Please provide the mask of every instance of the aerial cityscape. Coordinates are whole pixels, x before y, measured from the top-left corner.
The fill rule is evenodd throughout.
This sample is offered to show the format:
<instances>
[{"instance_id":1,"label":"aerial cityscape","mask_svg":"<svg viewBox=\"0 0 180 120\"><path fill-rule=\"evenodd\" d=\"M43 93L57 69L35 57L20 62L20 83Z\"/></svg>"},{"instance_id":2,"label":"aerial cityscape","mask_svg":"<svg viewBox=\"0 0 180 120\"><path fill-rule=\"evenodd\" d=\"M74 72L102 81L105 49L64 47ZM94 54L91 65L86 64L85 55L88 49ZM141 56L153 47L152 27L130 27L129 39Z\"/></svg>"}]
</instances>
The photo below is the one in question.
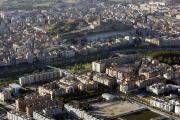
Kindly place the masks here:
<instances>
[{"instance_id":1,"label":"aerial cityscape","mask_svg":"<svg viewBox=\"0 0 180 120\"><path fill-rule=\"evenodd\" d=\"M142 0L0 0L0 120L180 120L180 0L158 0L154 1L148 0L140 1Z\"/></svg>"}]
</instances>

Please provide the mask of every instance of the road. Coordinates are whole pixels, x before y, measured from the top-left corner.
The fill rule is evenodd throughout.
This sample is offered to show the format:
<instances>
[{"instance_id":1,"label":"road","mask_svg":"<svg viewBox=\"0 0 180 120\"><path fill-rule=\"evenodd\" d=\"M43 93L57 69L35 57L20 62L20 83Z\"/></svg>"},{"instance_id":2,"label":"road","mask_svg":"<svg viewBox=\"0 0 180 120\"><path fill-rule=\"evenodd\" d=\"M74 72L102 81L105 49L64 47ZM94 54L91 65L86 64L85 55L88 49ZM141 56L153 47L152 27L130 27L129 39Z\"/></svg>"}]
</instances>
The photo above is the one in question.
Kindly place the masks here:
<instances>
[{"instance_id":1,"label":"road","mask_svg":"<svg viewBox=\"0 0 180 120\"><path fill-rule=\"evenodd\" d=\"M125 48L127 49L115 50L103 51L100 53L95 53L90 55L78 56L70 58L67 58L61 59L58 61L49 62L49 63L53 63L53 62L58 64L58 62L62 62L59 64L65 64L70 62L73 61L87 60L92 57L94 56L95 59L98 55L101 56L106 55L108 52L111 56L114 55L116 54L114 53L118 53L122 52L120 53L132 52L137 51L135 52L142 51L155 51L170 50L180 50L180 48L161 48L145 49L137 49ZM44 62L46 60L42 61L39 64L38 62L31 65L21 66L20 67L23 68L23 67L28 68L42 68L46 66L47 65L49 64ZM12 73L9 70L12 69L16 69L20 71L19 67L16 67L14 66L12 67L8 70L5 70L10 72L8 73ZM4 69L0 70L3 71L4 71ZM0 74L4 74L3 72L1 73Z\"/></svg>"},{"instance_id":2,"label":"road","mask_svg":"<svg viewBox=\"0 0 180 120\"><path fill-rule=\"evenodd\" d=\"M133 52L137 51L135 52L146 51L157 51L172 50L180 50L180 48L160 48L146 49L132 49L129 48L120 50L107 51L100 53L96 53L98 54L96 55L100 54L101 55L109 53L109 54L114 55L117 53L124 53L129 52ZM96 54L92 54L92 55L79 56L71 58L63 59L62 58L63 63L68 63L70 61L78 61L80 59L84 60L87 59L92 56L95 56Z\"/></svg>"}]
</instances>

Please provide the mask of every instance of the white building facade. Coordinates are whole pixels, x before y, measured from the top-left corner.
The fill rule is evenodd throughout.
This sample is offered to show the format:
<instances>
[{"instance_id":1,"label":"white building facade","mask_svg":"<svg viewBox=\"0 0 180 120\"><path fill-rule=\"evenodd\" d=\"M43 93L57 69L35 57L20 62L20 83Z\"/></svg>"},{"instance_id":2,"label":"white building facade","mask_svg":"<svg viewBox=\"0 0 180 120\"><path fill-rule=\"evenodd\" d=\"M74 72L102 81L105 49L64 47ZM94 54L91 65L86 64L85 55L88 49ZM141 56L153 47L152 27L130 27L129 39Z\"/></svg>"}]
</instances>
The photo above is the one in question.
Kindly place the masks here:
<instances>
[{"instance_id":1,"label":"white building facade","mask_svg":"<svg viewBox=\"0 0 180 120\"><path fill-rule=\"evenodd\" d=\"M32 118L28 117L25 115L20 114L19 112L11 111L9 112L7 112L7 116L8 120L32 120Z\"/></svg>"},{"instance_id":2,"label":"white building facade","mask_svg":"<svg viewBox=\"0 0 180 120\"><path fill-rule=\"evenodd\" d=\"M81 109L79 109L79 108L67 103L68 104L64 104L64 110L69 113L78 117L85 120L105 120L103 118L99 118L90 114L85 111Z\"/></svg>"},{"instance_id":3,"label":"white building facade","mask_svg":"<svg viewBox=\"0 0 180 120\"><path fill-rule=\"evenodd\" d=\"M159 99L151 99L150 101L150 105L156 107L160 108L161 109L169 112L173 111L174 105L172 104Z\"/></svg>"},{"instance_id":4,"label":"white building facade","mask_svg":"<svg viewBox=\"0 0 180 120\"><path fill-rule=\"evenodd\" d=\"M174 91L175 90L180 88L180 86L175 85L171 84L164 85L166 84L162 83L157 83L159 84L154 84L150 86L146 86L146 91L148 91L154 93L158 95L163 94L166 92Z\"/></svg>"},{"instance_id":5,"label":"white building facade","mask_svg":"<svg viewBox=\"0 0 180 120\"><path fill-rule=\"evenodd\" d=\"M37 120L56 120L51 117L54 115L62 114L63 112L61 107L52 107L54 108L50 108L40 111L33 111L33 118Z\"/></svg>"}]
</instances>

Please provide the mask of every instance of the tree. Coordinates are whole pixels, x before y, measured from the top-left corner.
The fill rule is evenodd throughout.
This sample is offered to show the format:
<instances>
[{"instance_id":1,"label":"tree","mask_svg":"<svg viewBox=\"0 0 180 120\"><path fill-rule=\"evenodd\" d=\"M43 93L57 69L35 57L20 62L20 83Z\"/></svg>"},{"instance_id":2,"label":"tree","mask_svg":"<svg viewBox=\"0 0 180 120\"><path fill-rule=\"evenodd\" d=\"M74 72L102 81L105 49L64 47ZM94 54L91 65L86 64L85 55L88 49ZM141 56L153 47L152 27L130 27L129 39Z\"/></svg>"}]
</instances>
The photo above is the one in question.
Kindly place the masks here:
<instances>
[{"instance_id":1,"label":"tree","mask_svg":"<svg viewBox=\"0 0 180 120\"><path fill-rule=\"evenodd\" d=\"M166 59L164 59L165 64L168 60L167 57Z\"/></svg>"},{"instance_id":2,"label":"tree","mask_svg":"<svg viewBox=\"0 0 180 120\"><path fill-rule=\"evenodd\" d=\"M99 97L97 97L97 101L100 102L101 100L101 98Z\"/></svg>"},{"instance_id":3,"label":"tree","mask_svg":"<svg viewBox=\"0 0 180 120\"><path fill-rule=\"evenodd\" d=\"M144 42L142 45L143 49L145 46Z\"/></svg>"},{"instance_id":4,"label":"tree","mask_svg":"<svg viewBox=\"0 0 180 120\"><path fill-rule=\"evenodd\" d=\"M172 60L170 59L166 62L170 65L172 64Z\"/></svg>"},{"instance_id":5,"label":"tree","mask_svg":"<svg viewBox=\"0 0 180 120\"><path fill-rule=\"evenodd\" d=\"M38 88L36 88L36 92L38 92Z\"/></svg>"},{"instance_id":6,"label":"tree","mask_svg":"<svg viewBox=\"0 0 180 120\"><path fill-rule=\"evenodd\" d=\"M12 80L10 76L10 83L12 83Z\"/></svg>"},{"instance_id":7,"label":"tree","mask_svg":"<svg viewBox=\"0 0 180 120\"><path fill-rule=\"evenodd\" d=\"M87 110L85 106L82 107L86 112Z\"/></svg>"},{"instance_id":8,"label":"tree","mask_svg":"<svg viewBox=\"0 0 180 120\"><path fill-rule=\"evenodd\" d=\"M67 24L63 26L65 27L63 28L68 29L69 26Z\"/></svg>"},{"instance_id":9,"label":"tree","mask_svg":"<svg viewBox=\"0 0 180 120\"><path fill-rule=\"evenodd\" d=\"M19 92L17 98L22 98L22 96Z\"/></svg>"},{"instance_id":10,"label":"tree","mask_svg":"<svg viewBox=\"0 0 180 120\"><path fill-rule=\"evenodd\" d=\"M162 98L163 96L163 99L165 99L165 95L163 94Z\"/></svg>"},{"instance_id":11,"label":"tree","mask_svg":"<svg viewBox=\"0 0 180 120\"><path fill-rule=\"evenodd\" d=\"M162 56L157 59L161 62L163 61L163 60Z\"/></svg>"},{"instance_id":12,"label":"tree","mask_svg":"<svg viewBox=\"0 0 180 120\"><path fill-rule=\"evenodd\" d=\"M74 67L74 70L77 70L77 62Z\"/></svg>"},{"instance_id":13,"label":"tree","mask_svg":"<svg viewBox=\"0 0 180 120\"><path fill-rule=\"evenodd\" d=\"M84 68L83 67L81 62L80 65L80 69Z\"/></svg>"},{"instance_id":14,"label":"tree","mask_svg":"<svg viewBox=\"0 0 180 120\"><path fill-rule=\"evenodd\" d=\"M90 104L89 103L85 104L89 107Z\"/></svg>"},{"instance_id":15,"label":"tree","mask_svg":"<svg viewBox=\"0 0 180 120\"><path fill-rule=\"evenodd\" d=\"M135 44L135 48L139 47L137 46L139 45Z\"/></svg>"},{"instance_id":16,"label":"tree","mask_svg":"<svg viewBox=\"0 0 180 120\"><path fill-rule=\"evenodd\" d=\"M81 69L80 68L79 64L77 64L77 70Z\"/></svg>"},{"instance_id":17,"label":"tree","mask_svg":"<svg viewBox=\"0 0 180 120\"><path fill-rule=\"evenodd\" d=\"M20 88L19 91L20 94L24 94L28 92L29 91L27 91L24 89Z\"/></svg>"},{"instance_id":18,"label":"tree","mask_svg":"<svg viewBox=\"0 0 180 120\"><path fill-rule=\"evenodd\" d=\"M173 61L176 61L177 59L175 55L173 58Z\"/></svg>"}]
</instances>

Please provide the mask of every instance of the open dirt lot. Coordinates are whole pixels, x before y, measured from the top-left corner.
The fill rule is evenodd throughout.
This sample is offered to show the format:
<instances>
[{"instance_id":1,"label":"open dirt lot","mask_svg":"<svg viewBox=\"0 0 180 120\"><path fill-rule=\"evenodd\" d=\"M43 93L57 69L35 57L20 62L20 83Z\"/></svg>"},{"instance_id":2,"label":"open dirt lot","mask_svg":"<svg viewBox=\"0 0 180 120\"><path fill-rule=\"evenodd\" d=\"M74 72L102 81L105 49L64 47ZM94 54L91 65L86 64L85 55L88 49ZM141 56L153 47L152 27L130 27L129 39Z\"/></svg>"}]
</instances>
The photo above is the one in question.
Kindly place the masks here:
<instances>
[{"instance_id":1,"label":"open dirt lot","mask_svg":"<svg viewBox=\"0 0 180 120\"><path fill-rule=\"evenodd\" d=\"M92 114L96 115L100 117L105 117L107 118L120 115L121 114L127 113L134 110L135 110L140 108L142 108L137 105L133 103L129 103L125 101L126 102L116 101L114 102L104 102L93 104L92 105L93 109L92 111L88 111Z\"/></svg>"}]
</instances>

